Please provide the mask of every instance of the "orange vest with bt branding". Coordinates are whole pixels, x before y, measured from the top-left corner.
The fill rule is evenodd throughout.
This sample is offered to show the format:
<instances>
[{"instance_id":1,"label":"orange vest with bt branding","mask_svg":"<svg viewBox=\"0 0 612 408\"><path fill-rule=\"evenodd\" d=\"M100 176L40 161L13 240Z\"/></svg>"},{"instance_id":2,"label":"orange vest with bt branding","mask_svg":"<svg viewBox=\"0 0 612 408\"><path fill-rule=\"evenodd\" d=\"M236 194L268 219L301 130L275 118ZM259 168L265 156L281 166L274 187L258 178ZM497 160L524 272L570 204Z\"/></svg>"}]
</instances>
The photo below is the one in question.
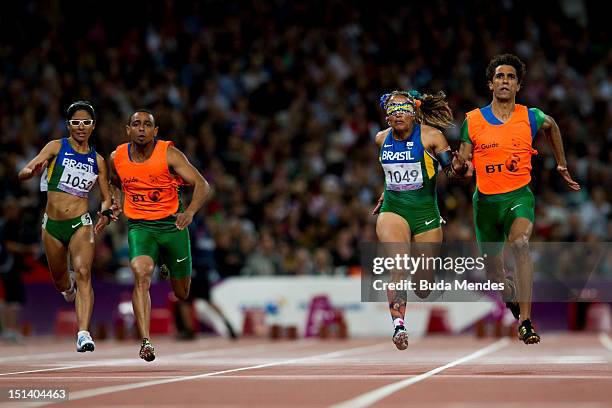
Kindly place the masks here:
<instances>
[{"instance_id":1,"label":"orange vest with bt branding","mask_svg":"<svg viewBox=\"0 0 612 408\"><path fill-rule=\"evenodd\" d=\"M527 185L531 179L531 155L537 153L532 147L532 131L529 119L528 108L523 105L516 104L515 109L511 117L506 123L492 124L483 116L481 109L476 109L467 113L467 121L469 136L473 146L473 157L472 161L476 172L476 181L478 190L485 194L499 194L509 192Z\"/></svg>"},{"instance_id":2,"label":"orange vest with bt branding","mask_svg":"<svg viewBox=\"0 0 612 408\"><path fill-rule=\"evenodd\" d=\"M142 163L132 162L129 153L129 142L117 147L114 158L114 166L121 181L124 198L123 210L127 218L142 220L157 220L165 218L176 213L179 207L178 187L179 183L175 176L170 173L167 162L167 149L174 144L169 141L157 140L151 157Z\"/></svg>"}]
</instances>

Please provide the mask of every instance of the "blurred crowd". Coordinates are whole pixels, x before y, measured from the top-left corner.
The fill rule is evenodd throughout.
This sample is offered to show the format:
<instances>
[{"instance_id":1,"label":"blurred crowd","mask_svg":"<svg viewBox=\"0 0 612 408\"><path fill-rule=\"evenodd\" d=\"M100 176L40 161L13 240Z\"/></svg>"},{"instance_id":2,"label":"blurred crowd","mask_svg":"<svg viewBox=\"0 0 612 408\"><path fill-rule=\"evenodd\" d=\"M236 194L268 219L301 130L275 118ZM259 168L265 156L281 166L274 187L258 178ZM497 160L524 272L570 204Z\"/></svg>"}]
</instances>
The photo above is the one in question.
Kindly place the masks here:
<instances>
[{"instance_id":1,"label":"blurred crowd","mask_svg":"<svg viewBox=\"0 0 612 408\"><path fill-rule=\"evenodd\" d=\"M426 93L445 91L457 124L445 133L453 148L458 148L460 127L467 111L489 104L491 97L485 81L485 68L492 55L514 52L527 64L527 75L516 101L540 109L555 118L561 129L571 174L583 187L580 193L569 193L555 170L555 161L545 140L536 139L532 188L538 201L533 241L610 241L612 230L610 218L611 163L612 57L607 19L596 2L562 0L551 2L502 1L450 2L373 2L289 0L232 2L216 1L79 2L71 5L58 1L20 1L0 17L0 191L3 198L12 197L30 217L40 220L46 203L36 180L19 184L16 173L50 140L66 136L64 111L73 100L90 99L99 115L91 143L104 157L126 140L125 125L132 110L143 107L155 112L161 138L174 141L213 186L214 195L191 226L196 270L216 271L220 276L294 274L350 274L359 266L359 243L375 241L375 216L369 215L384 185L373 137L385 124L377 102L381 94L396 89L417 89ZM471 201L473 185L452 185L440 174L438 185L439 205L445 220L445 241L474 241ZM126 226L114 222L99 239L93 276L115 278L127 265ZM91 195L91 210L99 208L99 196Z\"/></svg>"}]
</instances>

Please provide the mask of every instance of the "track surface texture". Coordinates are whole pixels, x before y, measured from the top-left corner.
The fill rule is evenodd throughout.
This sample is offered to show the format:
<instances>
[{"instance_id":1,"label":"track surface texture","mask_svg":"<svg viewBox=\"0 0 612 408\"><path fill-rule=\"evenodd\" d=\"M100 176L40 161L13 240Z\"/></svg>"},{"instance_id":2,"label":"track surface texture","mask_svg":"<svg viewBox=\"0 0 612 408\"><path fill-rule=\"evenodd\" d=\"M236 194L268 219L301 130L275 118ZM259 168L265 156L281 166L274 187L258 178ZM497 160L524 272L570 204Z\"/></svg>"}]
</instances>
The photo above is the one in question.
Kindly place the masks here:
<instances>
[{"instance_id":1,"label":"track surface texture","mask_svg":"<svg viewBox=\"0 0 612 408\"><path fill-rule=\"evenodd\" d=\"M541 344L527 346L514 339L478 339L467 336L435 336L413 340L406 351L397 351L390 339L276 341L248 339L232 342L218 338L204 338L189 342L180 342L170 338L153 339L157 355L155 362L148 363L138 358L139 343L135 342L98 341L94 353L76 353L71 339L33 338L21 345L3 345L0 349L0 407L45 406L51 402L26 402L7 399L8 389L68 389L69 400L52 405L94 408L111 406L216 407L412 407L442 408L493 407L511 408L537 407L612 407L612 339L606 334L543 333Z\"/></svg>"}]
</instances>

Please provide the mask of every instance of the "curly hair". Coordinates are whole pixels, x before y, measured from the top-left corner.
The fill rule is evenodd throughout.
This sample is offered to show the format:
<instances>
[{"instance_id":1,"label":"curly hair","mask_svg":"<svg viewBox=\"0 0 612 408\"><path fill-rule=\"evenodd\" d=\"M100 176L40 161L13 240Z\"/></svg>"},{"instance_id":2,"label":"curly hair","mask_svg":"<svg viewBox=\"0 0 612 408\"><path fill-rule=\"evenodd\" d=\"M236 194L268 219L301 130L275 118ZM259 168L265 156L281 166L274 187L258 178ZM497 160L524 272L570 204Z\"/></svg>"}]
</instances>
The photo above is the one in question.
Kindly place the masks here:
<instances>
[{"instance_id":1,"label":"curly hair","mask_svg":"<svg viewBox=\"0 0 612 408\"><path fill-rule=\"evenodd\" d=\"M494 77L496 68L501 65L508 65L514 67L517 75L518 83L521 84L526 72L526 68L525 64L521 61L519 57L513 54L506 53L508 54L503 54L494 56L489 63L486 69L486 78L488 82L492 82Z\"/></svg>"},{"instance_id":2,"label":"curly hair","mask_svg":"<svg viewBox=\"0 0 612 408\"><path fill-rule=\"evenodd\" d=\"M453 113L446 100L446 95L441 91L435 94L422 94L416 90L402 91L396 90L392 92L381 96L379 102L381 108L385 111L390 100L393 96L400 95L405 97L416 106L416 122L421 123L443 130L453 126Z\"/></svg>"}]
</instances>

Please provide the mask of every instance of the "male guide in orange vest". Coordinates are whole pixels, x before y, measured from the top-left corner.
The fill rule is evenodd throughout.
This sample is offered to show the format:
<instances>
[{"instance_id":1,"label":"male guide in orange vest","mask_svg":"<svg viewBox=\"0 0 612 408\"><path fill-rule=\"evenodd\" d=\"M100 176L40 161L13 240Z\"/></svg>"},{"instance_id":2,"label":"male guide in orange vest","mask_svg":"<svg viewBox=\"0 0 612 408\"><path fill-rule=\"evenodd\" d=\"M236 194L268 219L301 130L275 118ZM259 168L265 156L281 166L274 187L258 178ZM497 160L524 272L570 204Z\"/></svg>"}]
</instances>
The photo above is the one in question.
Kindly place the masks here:
<instances>
[{"instance_id":1,"label":"male guide in orange vest","mask_svg":"<svg viewBox=\"0 0 612 408\"><path fill-rule=\"evenodd\" d=\"M540 339L530 320L533 276L533 265L528 243L533 229L535 198L528 186L531 179L531 154L538 154L531 145L536 134L543 133L551 143L558 171L571 190L579 190L579 186L569 175L560 132L554 120L537 108L529 108L515 103L515 98L525 73L525 66L519 58L509 53L492 58L487 68L488 86L493 95L492 103L488 106L468 112L462 128L462 142L459 152L453 160L453 168L458 169L472 156L475 171L477 187L473 197L474 219L476 237L482 252L488 255L485 264L490 279L500 283L506 281L504 299L515 317L521 321L518 336L526 344L538 343ZM517 288L511 277L506 278L501 254L505 240L510 243L517 265Z\"/></svg>"},{"instance_id":2,"label":"male guide in orange vest","mask_svg":"<svg viewBox=\"0 0 612 408\"><path fill-rule=\"evenodd\" d=\"M131 116L126 130L131 142L119 146L110 156L111 182L124 193L123 210L128 219L128 237L130 265L135 277L135 283L132 299L138 329L142 339L140 357L147 361L155 360L155 351L149 340L150 316L151 305L149 290L155 263L168 269L174 293L180 299L186 299L189 293L192 266L188 225L192 222L194 214L202 207L210 190L209 185L196 168L192 166L184 154L174 147L172 142L155 139L158 131L153 114L145 110L138 110ZM178 177L194 187L192 200L184 211L179 195L180 184Z\"/></svg>"}]
</instances>

